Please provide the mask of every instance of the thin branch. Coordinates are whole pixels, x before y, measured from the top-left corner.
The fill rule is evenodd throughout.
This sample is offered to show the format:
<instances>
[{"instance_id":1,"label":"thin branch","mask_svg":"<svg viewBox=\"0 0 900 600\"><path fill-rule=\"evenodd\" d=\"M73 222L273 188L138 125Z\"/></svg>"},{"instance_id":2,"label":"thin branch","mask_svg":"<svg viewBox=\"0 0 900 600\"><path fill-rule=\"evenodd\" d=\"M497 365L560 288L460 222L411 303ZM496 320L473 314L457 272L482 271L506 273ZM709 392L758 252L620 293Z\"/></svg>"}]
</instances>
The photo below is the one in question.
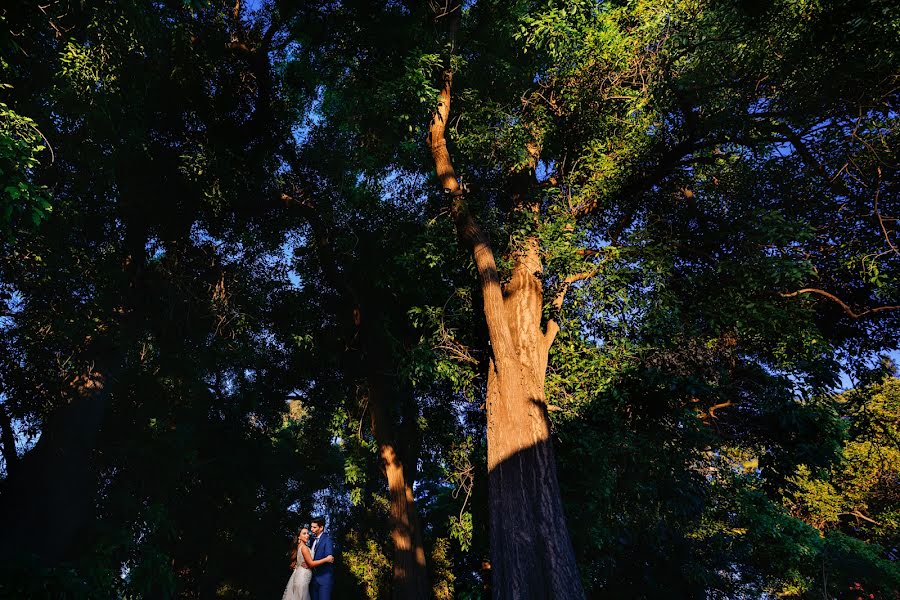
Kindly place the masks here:
<instances>
[{"instance_id":1,"label":"thin branch","mask_svg":"<svg viewBox=\"0 0 900 600\"><path fill-rule=\"evenodd\" d=\"M601 264L592 270L572 275L565 278L559 291L553 301L552 306L555 311L559 311L563 304L565 296L569 288L573 283L594 277L599 271ZM547 323L544 339L545 348L549 350L554 340L560 329L558 321L554 318L550 318Z\"/></svg>"},{"instance_id":2,"label":"thin branch","mask_svg":"<svg viewBox=\"0 0 900 600\"><path fill-rule=\"evenodd\" d=\"M369 394L365 394L365 400L360 417L359 426L357 434L358 439L362 441L362 429L363 419L368 409L369 400L370 398Z\"/></svg>"},{"instance_id":3,"label":"thin branch","mask_svg":"<svg viewBox=\"0 0 900 600\"><path fill-rule=\"evenodd\" d=\"M838 513L839 516L846 515L850 515L879 526L881 525L881 523L863 514L857 510L853 510L855 511Z\"/></svg>"},{"instance_id":4,"label":"thin branch","mask_svg":"<svg viewBox=\"0 0 900 600\"><path fill-rule=\"evenodd\" d=\"M878 179L874 199L874 212L879 222L880 227L889 246L894 252L900 254L900 252L890 238L889 233L884 223L884 219L881 214L878 206L880 193L882 172L881 167L877 167Z\"/></svg>"},{"instance_id":5,"label":"thin branch","mask_svg":"<svg viewBox=\"0 0 900 600\"><path fill-rule=\"evenodd\" d=\"M320 258L319 263L324 275L332 285L343 293L357 307L361 306L361 299L355 287L339 269L339 262L334 251L328 232L330 228L324 221L313 200L298 187L295 195L281 193L281 201L299 210L303 215L309 224L313 234L313 241ZM354 313L354 320L359 320L358 308ZM300 172L296 169L295 174Z\"/></svg>"},{"instance_id":6,"label":"thin branch","mask_svg":"<svg viewBox=\"0 0 900 600\"><path fill-rule=\"evenodd\" d=\"M796 150L804 162L816 170L827 184L830 189L838 195L848 197L852 195L851 191L840 177L841 172L845 170L848 164L846 164L832 176L829 176L824 164L815 157L812 152L802 140L801 137L787 126L783 126L781 129L787 139Z\"/></svg>"},{"instance_id":7,"label":"thin branch","mask_svg":"<svg viewBox=\"0 0 900 600\"><path fill-rule=\"evenodd\" d=\"M37 127L32 124L29 124L31 128L35 130L41 137L47 146L50 151L51 157L51 165L55 160L55 156L53 148L50 143L44 135Z\"/></svg>"},{"instance_id":8,"label":"thin branch","mask_svg":"<svg viewBox=\"0 0 900 600\"><path fill-rule=\"evenodd\" d=\"M780 293L779 295L786 298L793 297L803 294L815 294L820 295L831 300L839 305L847 315L854 319L858 319L864 316L875 313L900 309L900 305L888 306L882 306L865 310L859 313L855 312L850 306L834 295L821 289L811 288L806 288L790 293Z\"/></svg>"},{"instance_id":9,"label":"thin branch","mask_svg":"<svg viewBox=\"0 0 900 600\"><path fill-rule=\"evenodd\" d=\"M729 407L733 406L735 404L731 400L727 400L724 402L720 403L710 406L707 412L710 418L717 418L714 413L718 410Z\"/></svg>"},{"instance_id":10,"label":"thin branch","mask_svg":"<svg viewBox=\"0 0 900 600\"><path fill-rule=\"evenodd\" d=\"M563 284L560 291L555 298L552 305L555 309L559 310L562 306L566 293L571 285L576 282L589 279L595 276L598 272L600 267L599 266L589 271L583 272L567 276L563 281Z\"/></svg>"}]
</instances>

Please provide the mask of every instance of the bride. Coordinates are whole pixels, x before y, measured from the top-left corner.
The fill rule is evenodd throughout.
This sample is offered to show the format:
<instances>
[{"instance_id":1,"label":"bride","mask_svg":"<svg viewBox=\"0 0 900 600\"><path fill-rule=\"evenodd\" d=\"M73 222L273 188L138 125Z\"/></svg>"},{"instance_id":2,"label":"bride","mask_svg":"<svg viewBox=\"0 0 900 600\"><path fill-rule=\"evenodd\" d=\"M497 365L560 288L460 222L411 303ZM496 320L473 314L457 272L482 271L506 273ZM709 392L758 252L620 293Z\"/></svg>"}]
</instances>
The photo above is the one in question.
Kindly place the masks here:
<instances>
[{"instance_id":1,"label":"bride","mask_svg":"<svg viewBox=\"0 0 900 600\"><path fill-rule=\"evenodd\" d=\"M304 526L297 535L297 542L291 556L291 567L293 571L281 600L310 600L309 585L312 578L312 568L334 561L333 555L329 555L319 560L313 560L308 545L310 534L308 529Z\"/></svg>"}]
</instances>

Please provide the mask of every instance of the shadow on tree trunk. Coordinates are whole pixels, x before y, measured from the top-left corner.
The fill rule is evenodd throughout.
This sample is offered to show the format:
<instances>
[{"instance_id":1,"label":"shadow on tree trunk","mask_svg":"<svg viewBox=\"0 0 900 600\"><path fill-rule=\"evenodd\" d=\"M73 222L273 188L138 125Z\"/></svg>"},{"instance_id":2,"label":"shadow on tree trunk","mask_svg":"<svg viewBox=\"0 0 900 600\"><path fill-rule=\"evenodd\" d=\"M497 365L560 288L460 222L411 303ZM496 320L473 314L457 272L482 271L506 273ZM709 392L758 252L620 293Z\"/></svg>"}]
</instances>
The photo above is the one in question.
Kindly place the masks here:
<instances>
[{"instance_id":1,"label":"shadow on tree trunk","mask_svg":"<svg viewBox=\"0 0 900 600\"><path fill-rule=\"evenodd\" d=\"M519 451L496 464L489 472L489 490L491 557L493 599L529 598L538 599L581 599L585 598L580 575L573 559L574 552L563 513L561 502L552 442L545 439Z\"/></svg>"}]
</instances>

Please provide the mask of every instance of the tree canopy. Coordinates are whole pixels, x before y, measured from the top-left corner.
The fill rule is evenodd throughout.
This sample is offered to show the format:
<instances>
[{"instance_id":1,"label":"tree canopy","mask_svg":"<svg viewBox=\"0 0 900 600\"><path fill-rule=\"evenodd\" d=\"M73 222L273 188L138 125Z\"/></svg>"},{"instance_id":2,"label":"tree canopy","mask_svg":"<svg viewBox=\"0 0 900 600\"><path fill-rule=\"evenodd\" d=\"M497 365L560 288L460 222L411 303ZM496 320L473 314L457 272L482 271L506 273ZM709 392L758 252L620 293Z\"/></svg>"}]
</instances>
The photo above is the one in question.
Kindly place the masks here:
<instances>
[{"instance_id":1,"label":"tree canopy","mask_svg":"<svg viewBox=\"0 0 900 600\"><path fill-rule=\"evenodd\" d=\"M0 13L0 597L275 597L289 577L291 535L322 513L338 546L336 598L898 598L900 588L900 383L895 362L900 345L900 9L891 1L706 0L236 1L209 0L15 2Z\"/></svg>"}]
</instances>

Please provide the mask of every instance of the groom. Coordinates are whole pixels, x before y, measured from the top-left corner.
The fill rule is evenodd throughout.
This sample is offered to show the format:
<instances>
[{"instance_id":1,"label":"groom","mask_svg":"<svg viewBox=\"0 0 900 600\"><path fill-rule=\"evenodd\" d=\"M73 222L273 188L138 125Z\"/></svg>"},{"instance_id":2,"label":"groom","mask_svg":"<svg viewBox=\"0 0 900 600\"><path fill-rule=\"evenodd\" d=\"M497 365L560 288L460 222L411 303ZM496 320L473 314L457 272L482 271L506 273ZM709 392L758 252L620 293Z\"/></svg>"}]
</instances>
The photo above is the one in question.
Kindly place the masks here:
<instances>
[{"instance_id":1,"label":"groom","mask_svg":"<svg viewBox=\"0 0 900 600\"><path fill-rule=\"evenodd\" d=\"M313 576L310 585L310 592L311 600L331 600L333 584L333 563L326 563L313 569ZM334 554L333 543L325 532L325 520L321 517L312 518L312 523L310 529L315 537L311 551L313 561Z\"/></svg>"}]
</instances>

